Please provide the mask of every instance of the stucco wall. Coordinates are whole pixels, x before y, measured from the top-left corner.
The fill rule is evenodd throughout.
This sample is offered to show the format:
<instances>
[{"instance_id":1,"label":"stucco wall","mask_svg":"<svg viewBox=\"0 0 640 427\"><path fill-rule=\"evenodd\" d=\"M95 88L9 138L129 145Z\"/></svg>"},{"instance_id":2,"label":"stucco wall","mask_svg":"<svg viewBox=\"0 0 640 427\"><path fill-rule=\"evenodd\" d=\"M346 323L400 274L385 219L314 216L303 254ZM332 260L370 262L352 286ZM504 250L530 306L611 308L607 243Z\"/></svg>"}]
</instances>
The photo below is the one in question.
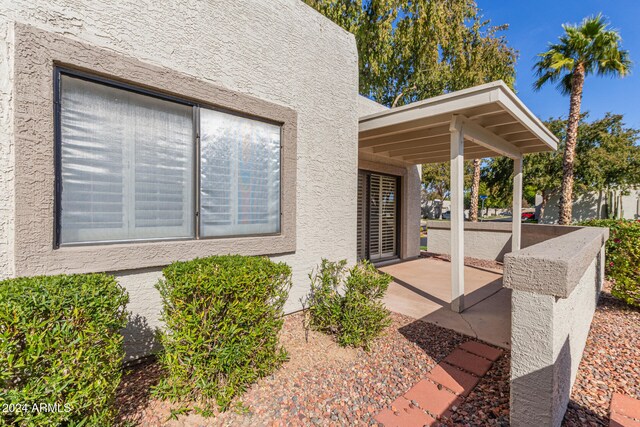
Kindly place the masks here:
<instances>
[{"instance_id":1,"label":"stucco wall","mask_svg":"<svg viewBox=\"0 0 640 427\"><path fill-rule=\"evenodd\" d=\"M604 245L608 236L608 229L584 228L517 252L509 254L505 257L504 285L512 289L511 376L511 426L560 426L569 401L572 388L583 352L604 277Z\"/></svg>"},{"instance_id":2,"label":"stucco wall","mask_svg":"<svg viewBox=\"0 0 640 427\"><path fill-rule=\"evenodd\" d=\"M477 223L465 222L464 247L465 256L476 258L502 261L506 253L511 252L511 222L481 222ZM522 236L521 247L526 248L576 230L576 227L533 224L522 224L521 229ZM451 241L450 222L446 221L428 221L427 225L428 233L428 251L439 254L449 254Z\"/></svg>"},{"instance_id":3,"label":"stucco wall","mask_svg":"<svg viewBox=\"0 0 640 427\"><path fill-rule=\"evenodd\" d=\"M357 53L354 37L298 0L283 0L264 2L259 0L202 2L194 0L150 5L130 0L111 2L91 2L28 0L0 0L0 208L0 278L13 276L14 205L13 114L13 56L20 47L14 44L14 22L24 23L158 66L167 68L218 86L290 108L297 113L296 252L272 258L288 263L293 268L294 284L285 310L292 311L299 309L300 299L308 290L307 273L324 257L356 261L356 228L358 84ZM153 286L159 276L156 270L118 272L118 277L130 292L132 309L146 317L149 325L155 325L158 303Z\"/></svg>"},{"instance_id":4,"label":"stucco wall","mask_svg":"<svg viewBox=\"0 0 640 427\"><path fill-rule=\"evenodd\" d=\"M6 5L0 6L0 278L10 277L14 274L13 263L13 230L14 205L13 176L14 169L13 130L11 103L12 83L10 77L13 73L11 52L10 48L12 36L9 23L4 21Z\"/></svg>"}]
</instances>

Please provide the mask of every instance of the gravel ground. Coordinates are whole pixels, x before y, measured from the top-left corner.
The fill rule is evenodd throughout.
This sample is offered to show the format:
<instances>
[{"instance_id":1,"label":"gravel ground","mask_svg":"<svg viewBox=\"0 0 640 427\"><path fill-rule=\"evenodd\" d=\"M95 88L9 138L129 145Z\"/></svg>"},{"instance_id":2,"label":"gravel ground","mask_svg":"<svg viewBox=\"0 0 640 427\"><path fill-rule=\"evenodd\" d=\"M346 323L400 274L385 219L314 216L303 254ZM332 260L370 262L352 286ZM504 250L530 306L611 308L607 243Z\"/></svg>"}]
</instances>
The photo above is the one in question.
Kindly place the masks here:
<instances>
[{"instance_id":1,"label":"gravel ground","mask_svg":"<svg viewBox=\"0 0 640 427\"><path fill-rule=\"evenodd\" d=\"M393 323L373 345L371 352L341 348L329 337L323 334L311 332L306 342L301 313L287 316L283 329L281 342L289 350L290 360L272 376L260 380L241 398L242 410L231 410L206 419L194 414L168 421L171 409L168 403L150 398L148 388L156 383L161 373L157 364L152 362L133 367L125 376L117 397L121 425L155 426L159 425L184 426L219 425L223 426L298 425L363 425L376 424L372 417L419 381L435 364L468 338L449 330L394 313L392 317Z\"/></svg>"},{"instance_id":2,"label":"gravel ground","mask_svg":"<svg viewBox=\"0 0 640 427\"><path fill-rule=\"evenodd\" d=\"M599 305L595 315L574 386L570 405L566 415L564 426L606 426L610 423L608 417L611 396L616 392L640 399L640 309L633 308L613 298L606 290L600 297Z\"/></svg>"},{"instance_id":3,"label":"gravel ground","mask_svg":"<svg viewBox=\"0 0 640 427\"><path fill-rule=\"evenodd\" d=\"M443 424L449 426L509 426L509 385L510 363L510 354L506 349L504 355L495 362L493 366L481 380L476 387L467 397L450 419L443 420Z\"/></svg>"},{"instance_id":4,"label":"gravel ground","mask_svg":"<svg viewBox=\"0 0 640 427\"><path fill-rule=\"evenodd\" d=\"M301 325L302 315L296 314L287 317L282 335L282 342L289 351L291 359L273 375L258 382L242 398L243 411L234 410L206 419L193 415L169 421L170 407L167 403L150 399L148 391L150 385L156 383L161 373L156 363L147 363L134 368L124 378L117 400L122 425L156 426L161 425L175 426L350 425L375 425L372 417L420 380L428 370L457 346L470 338L449 330L393 313L393 323L372 347L372 352L341 348L325 335L311 332L307 342ZM599 302L563 426L605 426L609 424L608 415L611 395L616 391L640 399L640 310L630 308L604 292ZM509 378L510 356L506 351L450 418L441 420L444 426L507 426L509 418Z\"/></svg>"}]
</instances>

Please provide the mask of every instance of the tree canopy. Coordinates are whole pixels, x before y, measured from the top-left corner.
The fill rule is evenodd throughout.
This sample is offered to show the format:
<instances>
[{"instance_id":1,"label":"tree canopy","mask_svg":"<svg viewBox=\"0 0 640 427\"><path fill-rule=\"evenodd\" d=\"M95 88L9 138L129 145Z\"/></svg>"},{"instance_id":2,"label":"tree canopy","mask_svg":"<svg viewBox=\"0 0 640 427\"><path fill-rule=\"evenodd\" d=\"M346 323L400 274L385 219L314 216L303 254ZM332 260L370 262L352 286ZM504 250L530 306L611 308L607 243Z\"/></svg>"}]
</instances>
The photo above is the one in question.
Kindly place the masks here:
<instances>
[{"instance_id":1,"label":"tree canopy","mask_svg":"<svg viewBox=\"0 0 640 427\"><path fill-rule=\"evenodd\" d=\"M516 51L509 46L505 37L501 34L508 26L493 26L483 18L474 0L304 0L311 6L347 30L355 34L359 53L360 93L384 105L401 105L502 78L511 87L515 80Z\"/></svg>"},{"instance_id":2,"label":"tree canopy","mask_svg":"<svg viewBox=\"0 0 640 427\"><path fill-rule=\"evenodd\" d=\"M638 143L640 131L626 126L622 115L608 113L604 117L588 122L588 113L581 116L576 147L575 186L577 192L594 191L625 190L640 184L640 147ZM524 178L525 196L531 204L535 194L541 194L545 202L553 195L560 193L562 180L562 154L566 139L567 120L558 118L547 121L546 125L559 139L558 151L553 152L529 154L524 157ZM512 192L511 174L512 170L512 160L505 158L496 158L488 161L483 176L492 192L492 196L508 205Z\"/></svg>"}]
</instances>

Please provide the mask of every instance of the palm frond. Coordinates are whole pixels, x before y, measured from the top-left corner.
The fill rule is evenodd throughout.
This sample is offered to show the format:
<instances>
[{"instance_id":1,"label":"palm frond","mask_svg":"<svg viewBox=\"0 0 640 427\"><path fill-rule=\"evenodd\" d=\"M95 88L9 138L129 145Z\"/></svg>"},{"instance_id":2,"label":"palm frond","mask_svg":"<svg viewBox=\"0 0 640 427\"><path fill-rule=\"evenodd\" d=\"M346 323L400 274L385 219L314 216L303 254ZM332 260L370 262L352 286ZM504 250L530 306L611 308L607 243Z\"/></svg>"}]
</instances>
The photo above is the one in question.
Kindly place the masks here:
<instances>
[{"instance_id":1,"label":"palm frond","mask_svg":"<svg viewBox=\"0 0 640 427\"><path fill-rule=\"evenodd\" d=\"M564 32L559 38L557 43L550 44L547 51L539 55L539 59L533 67L537 78L534 84L534 89L539 89L548 82L556 83L559 90L563 93L571 93L572 72L579 63L584 70L584 75L595 74L603 76L623 77L629 74L632 66L628 51L621 48L622 38L617 30L611 29L604 15L599 14L585 18L579 25L563 24Z\"/></svg>"},{"instance_id":2,"label":"palm frond","mask_svg":"<svg viewBox=\"0 0 640 427\"><path fill-rule=\"evenodd\" d=\"M571 93L572 87L572 82L573 74L569 73L566 73L558 82L556 86L560 92L564 95L568 95Z\"/></svg>"}]
</instances>

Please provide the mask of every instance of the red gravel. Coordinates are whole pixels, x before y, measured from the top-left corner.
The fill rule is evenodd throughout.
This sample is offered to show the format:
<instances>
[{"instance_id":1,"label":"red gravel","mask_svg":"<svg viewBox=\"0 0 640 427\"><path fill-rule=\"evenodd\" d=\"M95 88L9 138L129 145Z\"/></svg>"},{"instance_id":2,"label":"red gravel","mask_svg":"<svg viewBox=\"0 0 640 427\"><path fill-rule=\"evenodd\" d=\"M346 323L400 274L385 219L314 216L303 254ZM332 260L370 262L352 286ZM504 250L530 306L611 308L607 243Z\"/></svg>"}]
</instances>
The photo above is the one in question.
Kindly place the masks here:
<instances>
[{"instance_id":1,"label":"red gravel","mask_svg":"<svg viewBox=\"0 0 640 427\"><path fill-rule=\"evenodd\" d=\"M167 422L170 412L169 404L149 398L148 388L159 379L160 371L156 363L148 363L135 368L125 376L117 399L121 424L146 426L169 425L175 426L298 425L375 425L373 417L424 377L425 373L457 346L470 338L449 330L397 314L392 314L393 323L372 347L372 352L340 348L328 336L312 332L306 343L299 313L286 318L281 341L289 349L291 360L273 375L258 381L238 402L238 408L210 418L191 415ZM603 292L596 312L564 422L564 426L608 426L608 414L611 396L615 391L640 399L640 310L631 308ZM510 354L506 353L497 361L450 418L441 420L443 425L486 426L509 426L509 382Z\"/></svg>"},{"instance_id":2,"label":"red gravel","mask_svg":"<svg viewBox=\"0 0 640 427\"><path fill-rule=\"evenodd\" d=\"M440 360L468 338L452 331L398 314L392 314L393 323L373 345L371 352L340 348L327 335L311 332L306 343L300 313L286 317L282 340L292 359L273 375L258 382L237 403L239 408L210 418L203 418L194 414L167 422L170 414L170 404L149 398L148 387L157 382L160 373L157 364L149 363L135 367L125 376L117 398L121 424L150 426L165 425L191 426L210 425L236 426L241 425L364 425L375 424L373 416L414 385Z\"/></svg>"},{"instance_id":3,"label":"red gravel","mask_svg":"<svg viewBox=\"0 0 640 427\"><path fill-rule=\"evenodd\" d=\"M611 397L615 391L640 400L640 309L633 308L613 298L608 293L603 292L593 321L583 357L573 389L571 402L565 418L565 426L592 426L609 425L609 410Z\"/></svg>"}]
</instances>

